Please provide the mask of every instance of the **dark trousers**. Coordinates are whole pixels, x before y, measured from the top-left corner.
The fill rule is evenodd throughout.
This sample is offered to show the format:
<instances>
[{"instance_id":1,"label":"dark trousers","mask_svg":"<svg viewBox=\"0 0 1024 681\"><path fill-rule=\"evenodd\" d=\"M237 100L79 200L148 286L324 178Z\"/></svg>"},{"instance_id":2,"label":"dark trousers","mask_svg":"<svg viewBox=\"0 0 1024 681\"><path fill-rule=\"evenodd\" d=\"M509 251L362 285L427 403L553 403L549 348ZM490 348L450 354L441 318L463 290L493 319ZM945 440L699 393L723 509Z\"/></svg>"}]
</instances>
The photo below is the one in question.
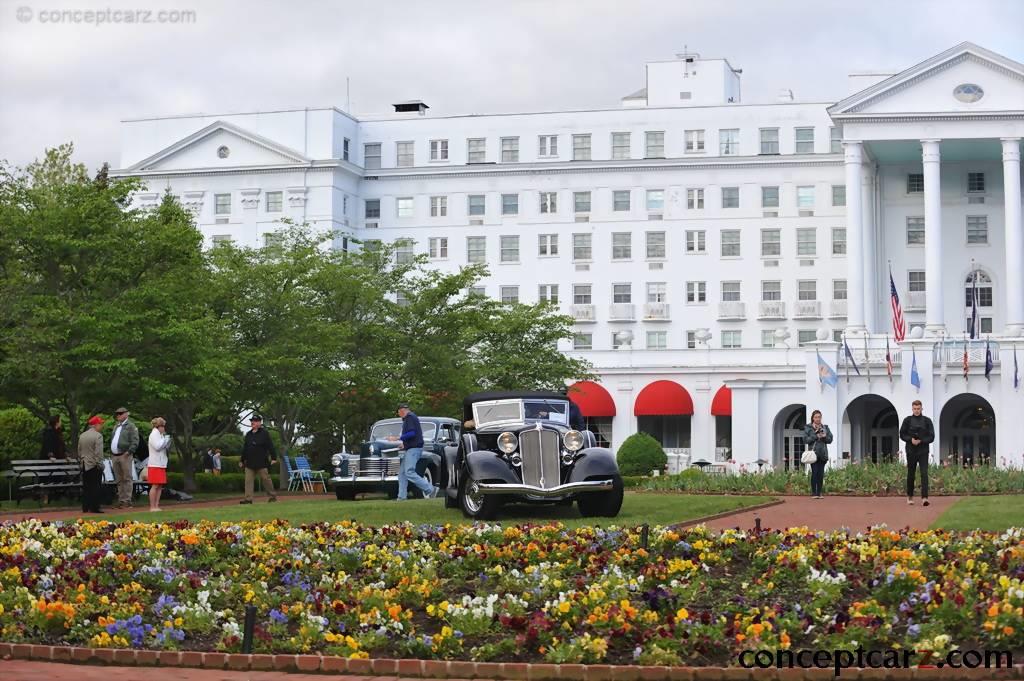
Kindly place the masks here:
<instances>
[{"instance_id":1,"label":"dark trousers","mask_svg":"<svg viewBox=\"0 0 1024 681\"><path fill-rule=\"evenodd\" d=\"M100 509L102 470L98 465L91 469L82 471L82 508L83 512L98 512Z\"/></svg>"},{"instance_id":2,"label":"dark trousers","mask_svg":"<svg viewBox=\"0 0 1024 681\"><path fill-rule=\"evenodd\" d=\"M811 490L812 496L823 496L823 484L826 461L817 461L811 464Z\"/></svg>"},{"instance_id":3,"label":"dark trousers","mask_svg":"<svg viewBox=\"0 0 1024 681\"><path fill-rule=\"evenodd\" d=\"M916 453L907 452L907 495L908 499L914 497L915 477L917 468L920 467L921 475L921 496L924 500L928 498L928 469L929 455L927 451L926 452Z\"/></svg>"}]
</instances>

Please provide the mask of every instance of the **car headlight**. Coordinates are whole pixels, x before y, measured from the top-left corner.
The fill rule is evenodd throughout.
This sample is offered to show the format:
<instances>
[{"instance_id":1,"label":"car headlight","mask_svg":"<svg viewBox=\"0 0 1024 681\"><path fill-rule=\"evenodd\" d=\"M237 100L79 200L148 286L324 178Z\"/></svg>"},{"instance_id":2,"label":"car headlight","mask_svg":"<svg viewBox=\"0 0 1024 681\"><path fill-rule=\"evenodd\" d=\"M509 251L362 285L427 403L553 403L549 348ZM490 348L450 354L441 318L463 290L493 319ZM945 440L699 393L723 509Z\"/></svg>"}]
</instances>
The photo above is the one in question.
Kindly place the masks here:
<instances>
[{"instance_id":1,"label":"car headlight","mask_svg":"<svg viewBox=\"0 0 1024 681\"><path fill-rule=\"evenodd\" d=\"M510 432L504 432L499 435L497 442L499 449L506 454L510 454L516 450L518 446L518 439L514 433Z\"/></svg>"},{"instance_id":2,"label":"car headlight","mask_svg":"<svg viewBox=\"0 0 1024 681\"><path fill-rule=\"evenodd\" d=\"M571 452L575 452L581 449L584 444L584 438L582 432L575 430L569 430L564 434L563 439L564 446Z\"/></svg>"},{"instance_id":3,"label":"car headlight","mask_svg":"<svg viewBox=\"0 0 1024 681\"><path fill-rule=\"evenodd\" d=\"M342 460L342 456L339 454L334 454L331 458L331 462L332 466L339 466Z\"/></svg>"}]
</instances>

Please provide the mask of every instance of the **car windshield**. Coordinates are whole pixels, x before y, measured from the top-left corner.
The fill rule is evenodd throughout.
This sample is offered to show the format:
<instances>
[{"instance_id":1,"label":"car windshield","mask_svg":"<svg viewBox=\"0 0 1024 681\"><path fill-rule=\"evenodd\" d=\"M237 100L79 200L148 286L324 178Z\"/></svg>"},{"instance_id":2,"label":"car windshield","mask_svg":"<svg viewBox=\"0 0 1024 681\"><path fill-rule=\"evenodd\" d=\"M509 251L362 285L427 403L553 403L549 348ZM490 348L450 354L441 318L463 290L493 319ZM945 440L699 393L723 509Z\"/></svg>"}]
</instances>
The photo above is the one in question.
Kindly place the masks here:
<instances>
[{"instance_id":1,"label":"car windshield","mask_svg":"<svg viewBox=\"0 0 1024 681\"><path fill-rule=\"evenodd\" d=\"M370 436L370 441L386 440L390 437L398 438L402 432L402 421L389 421L375 424L372 429ZM424 440L431 441L435 439L436 429L436 424L427 422L421 422Z\"/></svg>"},{"instance_id":2,"label":"car windshield","mask_svg":"<svg viewBox=\"0 0 1024 681\"><path fill-rule=\"evenodd\" d=\"M523 404L521 400L501 400L489 402L481 402L473 405L475 420L477 428L491 423L506 422L521 422L523 418Z\"/></svg>"},{"instance_id":3,"label":"car windshield","mask_svg":"<svg viewBox=\"0 0 1024 681\"><path fill-rule=\"evenodd\" d=\"M525 416L526 420L536 420L554 422L560 423L564 425L568 425L568 402L555 400L524 400Z\"/></svg>"}]
</instances>

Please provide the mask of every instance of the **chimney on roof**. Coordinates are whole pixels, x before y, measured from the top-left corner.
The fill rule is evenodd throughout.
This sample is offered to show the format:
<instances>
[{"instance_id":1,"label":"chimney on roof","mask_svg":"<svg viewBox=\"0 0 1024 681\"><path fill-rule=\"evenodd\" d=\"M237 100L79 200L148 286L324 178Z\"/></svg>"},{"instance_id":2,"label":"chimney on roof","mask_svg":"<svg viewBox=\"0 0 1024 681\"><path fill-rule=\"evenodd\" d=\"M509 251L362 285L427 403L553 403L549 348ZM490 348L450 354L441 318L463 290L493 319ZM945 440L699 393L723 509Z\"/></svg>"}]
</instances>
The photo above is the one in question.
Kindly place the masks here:
<instances>
[{"instance_id":1,"label":"chimney on roof","mask_svg":"<svg viewBox=\"0 0 1024 681\"><path fill-rule=\"evenodd\" d=\"M794 101L794 95L791 89L784 88L779 91L777 98L777 101L782 102L790 102Z\"/></svg>"},{"instance_id":2,"label":"chimney on roof","mask_svg":"<svg viewBox=\"0 0 1024 681\"><path fill-rule=\"evenodd\" d=\"M412 100L410 101L396 103L393 105L396 113L405 112L415 112L422 116L426 114L426 109L430 107L420 100Z\"/></svg>"}]
</instances>

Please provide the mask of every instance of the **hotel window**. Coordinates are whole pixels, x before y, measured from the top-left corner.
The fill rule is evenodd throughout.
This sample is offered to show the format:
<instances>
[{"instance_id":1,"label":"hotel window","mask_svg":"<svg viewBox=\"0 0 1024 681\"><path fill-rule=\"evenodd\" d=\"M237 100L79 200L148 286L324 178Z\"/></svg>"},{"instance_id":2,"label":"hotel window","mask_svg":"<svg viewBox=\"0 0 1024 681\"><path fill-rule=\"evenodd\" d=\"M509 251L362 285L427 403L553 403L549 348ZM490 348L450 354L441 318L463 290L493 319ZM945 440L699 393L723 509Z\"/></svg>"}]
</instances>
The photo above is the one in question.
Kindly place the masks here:
<instances>
[{"instance_id":1,"label":"hotel window","mask_svg":"<svg viewBox=\"0 0 1024 681\"><path fill-rule=\"evenodd\" d=\"M589 213L591 209L591 192L587 191L588 192L574 192L573 196L574 200L574 213Z\"/></svg>"},{"instance_id":2,"label":"hotel window","mask_svg":"<svg viewBox=\"0 0 1024 681\"><path fill-rule=\"evenodd\" d=\"M519 162L519 137L505 137L501 139L501 158L502 162Z\"/></svg>"},{"instance_id":3,"label":"hotel window","mask_svg":"<svg viewBox=\"0 0 1024 681\"><path fill-rule=\"evenodd\" d=\"M557 144L557 135L539 135L539 147L538 156L541 158L546 158L557 157L558 153Z\"/></svg>"},{"instance_id":4,"label":"hotel window","mask_svg":"<svg viewBox=\"0 0 1024 681\"><path fill-rule=\"evenodd\" d=\"M688 330L686 333L686 345L687 349L695 349L697 344L696 337L696 332L692 330Z\"/></svg>"},{"instance_id":5,"label":"hotel window","mask_svg":"<svg viewBox=\"0 0 1024 681\"><path fill-rule=\"evenodd\" d=\"M781 301L781 281L762 281L762 301L766 302Z\"/></svg>"},{"instance_id":6,"label":"hotel window","mask_svg":"<svg viewBox=\"0 0 1024 681\"><path fill-rule=\"evenodd\" d=\"M797 207L801 209L813 208L815 204L815 186L797 186Z\"/></svg>"},{"instance_id":7,"label":"hotel window","mask_svg":"<svg viewBox=\"0 0 1024 681\"><path fill-rule=\"evenodd\" d=\"M611 349L616 350L627 345L627 341L624 339L623 335L618 332L612 332L611 337Z\"/></svg>"},{"instance_id":8,"label":"hotel window","mask_svg":"<svg viewBox=\"0 0 1024 681\"><path fill-rule=\"evenodd\" d=\"M761 348L775 348L775 329L767 329L761 331Z\"/></svg>"},{"instance_id":9,"label":"hotel window","mask_svg":"<svg viewBox=\"0 0 1024 681\"><path fill-rule=\"evenodd\" d=\"M840 343L843 341L844 331L843 329L834 329L832 333L832 338L833 342Z\"/></svg>"},{"instance_id":10,"label":"hotel window","mask_svg":"<svg viewBox=\"0 0 1024 681\"><path fill-rule=\"evenodd\" d=\"M212 235L212 243L214 247L221 244L229 244L233 243L233 238L229 235Z\"/></svg>"},{"instance_id":11,"label":"hotel window","mask_svg":"<svg viewBox=\"0 0 1024 681\"><path fill-rule=\"evenodd\" d=\"M846 185L832 185L832 205L837 207L846 205Z\"/></svg>"},{"instance_id":12,"label":"hotel window","mask_svg":"<svg viewBox=\"0 0 1024 681\"><path fill-rule=\"evenodd\" d=\"M832 241L832 255L844 255L847 253L846 240L846 229L841 227L835 227L831 229Z\"/></svg>"},{"instance_id":13,"label":"hotel window","mask_svg":"<svg viewBox=\"0 0 1024 681\"><path fill-rule=\"evenodd\" d=\"M627 212L631 210L631 192L628 190L615 190L613 193L613 210L616 212Z\"/></svg>"},{"instance_id":14,"label":"hotel window","mask_svg":"<svg viewBox=\"0 0 1024 681\"><path fill-rule=\"evenodd\" d=\"M540 234L538 237L538 256L558 256L558 234Z\"/></svg>"},{"instance_id":15,"label":"hotel window","mask_svg":"<svg viewBox=\"0 0 1024 681\"><path fill-rule=\"evenodd\" d=\"M667 349L667 331L648 331L646 348L656 350L663 349Z\"/></svg>"},{"instance_id":16,"label":"hotel window","mask_svg":"<svg viewBox=\"0 0 1024 681\"><path fill-rule=\"evenodd\" d=\"M651 282L647 284L647 303L663 303L667 302L667 284L663 282Z\"/></svg>"},{"instance_id":17,"label":"hotel window","mask_svg":"<svg viewBox=\"0 0 1024 681\"><path fill-rule=\"evenodd\" d=\"M502 194L502 215L507 216L513 216L518 215L518 194Z\"/></svg>"},{"instance_id":18,"label":"hotel window","mask_svg":"<svg viewBox=\"0 0 1024 681\"><path fill-rule=\"evenodd\" d=\"M739 129L725 129L720 131L720 155L739 155Z\"/></svg>"},{"instance_id":19,"label":"hotel window","mask_svg":"<svg viewBox=\"0 0 1024 681\"><path fill-rule=\"evenodd\" d=\"M396 291L396 304L403 307L408 306L411 302L406 292L404 291Z\"/></svg>"},{"instance_id":20,"label":"hotel window","mask_svg":"<svg viewBox=\"0 0 1024 681\"><path fill-rule=\"evenodd\" d=\"M382 145L379 143L364 144L364 169L381 169L381 149Z\"/></svg>"},{"instance_id":21,"label":"hotel window","mask_svg":"<svg viewBox=\"0 0 1024 681\"><path fill-rule=\"evenodd\" d=\"M798 331L798 346L803 346L809 343L816 341L816 330L809 330L803 329Z\"/></svg>"},{"instance_id":22,"label":"hotel window","mask_svg":"<svg viewBox=\"0 0 1024 681\"><path fill-rule=\"evenodd\" d=\"M414 165L414 142L408 141L404 142L396 142L396 165L399 167L410 167Z\"/></svg>"},{"instance_id":23,"label":"hotel window","mask_svg":"<svg viewBox=\"0 0 1024 681\"><path fill-rule=\"evenodd\" d=\"M230 215L231 211L231 194L215 194L215 215Z\"/></svg>"},{"instance_id":24,"label":"hotel window","mask_svg":"<svg viewBox=\"0 0 1024 681\"><path fill-rule=\"evenodd\" d=\"M501 302L507 304L514 304L519 302L519 286L502 286L499 288L500 298Z\"/></svg>"},{"instance_id":25,"label":"hotel window","mask_svg":"<svg viewBox=\"0 0 1024 681\"><path fill-rule=\"evenodd\" d=\"M593 333L578 333L574 335L573 344L573 350L592 350L593 346Z\"/></svg>"},{"instance_id":26,"label":"hotel window","mask_svg":"<svg viewBox=\"0 0 1024 681\"><path fill-rule=\"evenodd\" d=\"M687 189L687 208L691 210L704 209L704 189Z\"/></svg>"},{"instance_id":27,"label":"hotel window","mask_svg":"<svg viewBox=\"0 0 1024 681\"><path fill-rule=\"evenodd\" d=\"M686 253L691 254L706 253L706 234L705 230L688 230L685 232L686 246Z\"/></svg>"},{"instance_id":28,"label":"hotel window","mask_svg":"<svg viewBox=\"0 0 1024 681\"><path fill-rule=\"evenodd\" d=\"M781 255L781 230L777 229L761 229L761 255L764 257L773 257Z\"/></svg>"},{"instance_id":29,"label":"hotel window","mask_svg":"<svg viewBox=\"0 0 1024 681\"><path fill-rule=\"evenodd\" d=\"M592 284L573 284L573 303L577 305L588 305L592 304Z\"/></svg>"},{"instance_id":30,"label":"hotel window","mask_svg":"<svg viewBox=\"0 0 1024 681\"><path fill-rule=\"evenodd\" d=\"M267 212L281 212L283 209L283 192L279 191L267 192L266 197L266 208Z\"/></svg>"},{"instance_id":31,"label":"hotel window","mask_svg":"<svg viewBox=\"0 0 1024 681\"><path fill-rule=\"evenodd\" d=\"M907 217L906 222L906 241L907 245L924 245L925 241L925 225L923 217L918 216L916 217Z\"/></svg>"},{"instance_id":32,"label":"hotel window","mask_svg":"<svg viewBox=\"0 0 1024 681\"><path fill-rule=\"evenodd\" d=\"M698 304L706 302L706 282L692 282L686 282L686 286L687 304Z\"/></svg>"},{"instance_id":33,"label":"hotel window","mask_svg":"<svg viewBox=\"0 0 1024 681\"><path fill-rule=\"evenodd\" d=\"M982 172L969 172L967 175L967 191L973 193L978 193L985 192L985 174Z\"/></svg>"},{"instance_id":34,"label":"hotel window","mask_svg":"<svg viewBox=\"0 0 1024 681\"><path fill-rule=\"evenodd\" d=\"M739 208L739 187L722 187L722 208Z\"/></svg>"},{"instance_id":35,"label":"hotel window","mask_svg":"<svg viewBox=\"0 0 1024 681\"><path fill-rule=\"evenodd\" d=\"M723 281L721 284L721 300L724 302L739 302L741 299L741 282L737 281Z\"/></svg>"},{"instance_id":36,"label":"hotel window","mask_svg":"<svg viewBox=\"0 0 1024 681\"><path fill-rule=\"evenodd\" d=\"M847 280L843 279L833 280L833 292L832 296L833 300L847 300Z\"/></svg>"},{"instance_id":37,"label":"hotel window","mask_svg":"<svg viewBox=\"0 0 1024 681\"><path fill-rule=\"evenodd\" d=\"M762 128L760 131L760 155L779 155L779 128Z\"/></svg>"},{"instance_id":38,"label":"hotel window","mask_svg":"<svg viewBox=\"0 0 1024 681\"><path fill-rule=\"evenodd\" d=\"M976 288L977 296L977 303L979 307L992 307L993 303L992 286L990 277L982 272L978 272L976 287L971 274L967 275L965 282L965 305L968 309L972 307L972 293Z\"/></svg>"},{"instance_id":39,"label":"hotel window","mask_svg":"<svg viewBox=\"0 0 1024 681\"><path fill-rule=\"evenodd\" d=\"M685 153L694 153L705 151L704 135L704 130L685 130Z\"/></svg>"},{"instance_id":40,"label":"hotel window","mask_svg":"<svg viewBox=\"0 0 1024 681\"><path fill-rule=\"evenodd\" d=\"M628 304L632 302L631 293L631 283L623 283L621 284L613 284L613 303L620 304Z\"/></svg>"},{"instance_id":41,"label":"hotel window","mask_svg":"<svg viewBox=\"0 0 1024 681\"><path fill-rule=\"evenodd\" d=\"M553 214L557 212L557 192L540 192L540 213L545 214Z\"/></svg>"},{"instance_id":42,"label":"hotel window","mask_svg":"<svg viewBox=\"0 0 1024 681\"><path fill-rule=\"evenodd\" d=\"M664 190L658 189L646 190L646 207L648 211L662 211L664 208Z\"/></svg>"},{"instance_id":43,"label":"hotel window","mask_svg":"<svg viewBox=\"0 0 1024 681\"><path fill-rule=\"evenodd\" d=\"M591 134L572 135L573 145L573 160L581 161L587 161L591 160Z\"/></svg>"},{"instance_id":44,"label":"hotel window","mask_svg":"<svg viewBox=\"0 0 1024 681\"><path fill-rule=\"evenodd\" d=\"M623 260L631 258L631 232L623 232L621 233L612 233L612 260Z\"/></svg>"},{"instance_id":45,"label":"hotel window","mask_svg":"<svg viewBox=\"0 0 1024 681\"><path fill-rule=\"evenodd\" d=\"M723 230L720 237L721 257L739 257L741 254L741 239L740 230Z\"/></svg>"},{"instance_id":46,"label":"hotel window","mask_svg":"<svg viewBox=\"0 0 1024 681\"><path fill-rule=\"evenodd\" d=\"M467 163L471 164L478 163L484 163L486 160L486 138L472 138L467 140Z\"/></svg>"},{"instance_id":47,"label":"hotel window","mask_svg":"<svg viewBox=\"0 0 1024 681\"><path fill-rule=\"evenodd\" d=\"M814 153L814 127L795 128L795 153L808 154Z\"/></svg>"},{"instance_id":48,"label":"hotel window","mask_svg":"<svg viewBox=\"0 0 1024 681\"><path fill-rule=\"evenodd\" d=\"M630 133L626 132L620 132L618 133L612 133L612 159L630 159Z\"/></svg>"},{"instance_id":49,"label":"hotel window","mask_svg":"<svg viewBox=\"0 0 1024 681\"><path fill-rule=\"evenodd\" d=\"M661 131L648 131L645 135L645 158L665 158L664 137L665 133Z\"/></svg>"},{"instance_id":50,"label":"hotel window","mask_svg":"<svg viewBox=\"0 0 1024 681\"><path fill-rule=\"evenodd\" d=\"M839 127L830 127L830 153L842 153L842 134Z\"/></svg>"},{"instance_id":51,"label":"hotel window","mask_svg":"<svg viewBox=\"0 0 1024 681\"><path fill-rule=\"evenodd\" d=\"M381 250L382 242L378 239L368 239L363 242L363 250L367 252L376 252Z\"/></svg>"},{"instance_id":52,"label":"hotel window","mask_svg":"<svg viewBox=\"0 0 1024 681\"><path fill-rule=\"evenodd\" d=\"M545 302L558 305L559 301L559 288L557 284L549 284L545 285L539 285L538 290L538 302Z\"/></svg>"},{"instance_id":53,"label":"hotel window","mask_svg":"<svg viewBox=\"0 0 1024 681\"><path fill-rule=\"evenodd\" d=\"M592 258L592 235L577 233L573 235L573 261L590 261Z\"/></svg>"},{"instance_id":54,"label":"hotel window","mask_svg":"<svg viewBox=\"0 0 1024 681\"><path fill-rule=\"evenodd\" d=\"M365 219L380 219L380 199L369 199L365 201Z\"/></svg>"},{"instance_id":55,"label":"hotel window","mask_svg":"<svg viewBox=\"0 0 1024 681\"><path fill-rule=\"evenodd\" d=\"M797 228L797 256L816 256L816 228Z\"/></svg>"},{"instance_id":56,"label":"hotel window","mask_svg":"<svg viewBox=\"0 0 1024 681\"><path fill-rule=\"evenodd\" d=\"M798 301L817 301L816 284L816 280L802 280L797 282L798 284Z\"/></svg>"},{"instance_id":57,"label":"hotel window","mask_svg":"<svg viewBox=\"0 0 1024 681\"><path fill-rule=\"evenodd\" d=\"M469 236L467 239L467 262L472 264L477 263L486 263L486 237L482 236Z\"/></svg>"},{"instance_id":58,"label":"hotel window","mask_svg":"<svg viewBox=\"0 0 1024 681\"><path fill-rule=\"evenodd\" d=\"M396 199L396 216L399 218L408 218L414 216L414 201L413 197L401 197Z\"/></svg>"},{"instance_id":59,"label":"hotel window","mask_svg":"<svg viewBox=\"0 0 1024 681\"><path fill-rule=\"evenodd\" d=\"M907 194L916 193L922 193L924 190L924 178L923 173L911 173L907 175Z\"/></svg>"},{"instance_id":60,"label":"hotel window","mask_svg":"<svg viewBox=\"0 0 1024 681\"><path fill-rule=\"evenodd\" d=\"M661 231L655 232L646 232L646 257L649 259L660 259L666 257L666 245L665 232Z\"/></svg>"},{"instance_id":61,"label":"hotel window","mask_svg":"<svg viewBox=\"0 0 1024 681\"><path fill-rule=\"evenodd\" d=\"M921 270L922 271L908 271L908 292L926 292L926 280L925 271Z\"/></svg>"},{"instance_id":62,"label":"hotel window","mask_svg":"<svg viewBox=\"0 0 1024 681\"><path fill-rule=\"evenodd\" d=\"M407 264L412 262L415 256L414 250L415 242L411 240L401 240L396 242L395 247L396 264Z\"/></svg>"},{"instance_id":63,"label":"hotel window","mask_svg":"<svg viewBox=\"0 0 1024 681\"><path fill-rule=\"evenodd\" d=\"M507 235L500 237L500 262L505 263L519 263L519 235Z\"/></svg>"},{"instance_id":64,"label":"hotel window","mask_svg":"<svg viewBox=\"0 0 1024 681\"><path fill-rule=\"evenodd\" d=\"M343 138L343 150L342 159L346 161L350 161L350 138Z\"/></svg>"},{"instance_id":65,"label":"hotel window","mask_svg":"<svg viewBox=\"0 0 1024 681\"><path fill-rule=\"evenodd\" d=\"M467 195L467 212L469 216L483 216L486 212L486 195Z\"/></svg>"},{"instance_id":66,"label":"hotel window","mask_svg":"<svg viewBox=\"0 0 1024 681\"><path fill-rule=\"evenodd\" d=\"M431 217L442 217L447 216L447 197L443 196L434 196L436 197L431 197L430 202Z\"/></svg>"},{"instance_id":67,"label":"hotel window","mask_svg":"<svg viewBox=\"0 0 1024 681\"><path fill-rule=\"evenodd\" d=\"M448 139L430 140L430 161L447 161L449 157L448 154Z\"/></svg>"},{"instance_id":68,"label":"hotel window","mask_svg":"<svg viewBox=\"0 0 1024 681\"><path fill-rule=\"evenodd\" d=\"M761 188L762 196L762 208L779 208L779 186L765 186Z\"/></svg>"},{"instance_id":69,"label":"hotel window","mask_svg":"<svg viewBox=\"0 0 1024 681\"><path fill-rule=\"evenodd\" d=\"M723 349L734 349L742 347L742 332L738 330L721 331L721 343Z\"/></svg>"},{"instance_id":70,"label":"hotel window","mask_svg":"<svg viewBox=\"0 0 1024 681\"><path fill-rule=\"evenodd\" d=\"M428 251L430 259L447 259L448 255L448 238L444 237L434 237L429 239L428 244Z\"/></svg>"},{"instance_id":71,"label":"hotel window","mask_svg":"<svg viewBox=\"0 0 1024 681\"><path fill-rule=\"evenodd\" d=\"M988 244L988 233L987 216L967 216L966 221L966 226L967 244L971 245L984 244Z\"/></svg>"}]
</instances>

